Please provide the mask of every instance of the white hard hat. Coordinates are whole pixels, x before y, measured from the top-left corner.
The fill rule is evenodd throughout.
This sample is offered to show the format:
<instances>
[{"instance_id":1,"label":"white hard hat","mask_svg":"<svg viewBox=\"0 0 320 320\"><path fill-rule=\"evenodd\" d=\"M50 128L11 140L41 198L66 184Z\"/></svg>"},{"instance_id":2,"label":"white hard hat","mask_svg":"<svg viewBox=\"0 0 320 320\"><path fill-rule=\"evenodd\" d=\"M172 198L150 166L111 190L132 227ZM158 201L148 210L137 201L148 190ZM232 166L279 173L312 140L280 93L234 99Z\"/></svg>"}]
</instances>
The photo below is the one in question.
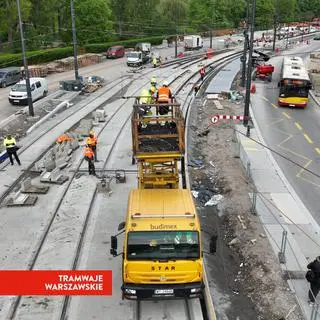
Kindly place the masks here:
<instances>
[{"instance_id":1,"label":"white hard hat","mask_svg":"<svg viewBox=\"0 0 320 320\"><path fill-rule=\"evenodd\" d=\"M163 86L168 86L169 85L168 81L164 81L163 84Z\"/></svg>"}]
</instances>

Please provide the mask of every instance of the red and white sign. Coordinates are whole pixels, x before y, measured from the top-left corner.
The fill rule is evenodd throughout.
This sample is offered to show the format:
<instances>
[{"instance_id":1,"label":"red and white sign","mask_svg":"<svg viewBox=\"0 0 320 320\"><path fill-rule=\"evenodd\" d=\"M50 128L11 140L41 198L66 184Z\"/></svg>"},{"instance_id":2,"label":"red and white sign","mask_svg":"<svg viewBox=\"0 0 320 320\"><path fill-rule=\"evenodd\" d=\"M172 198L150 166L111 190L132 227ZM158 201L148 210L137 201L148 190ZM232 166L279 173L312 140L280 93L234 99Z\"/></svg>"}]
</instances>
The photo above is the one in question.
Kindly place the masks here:
<instances>
[{"instance_id":1,"label":"red and white sign","mask_svg":"<svg viewBox=\"0 0 320 320\"><path fill-rule=\"evenodd\" d=\"M0 296L9 295L62 295L66 296L77 295L104 295L102 296L112 295L112 271L100 270L72 270L34 270L30 271L14 270L2 270L0 273Z\"/></svg>"},{"instance_id":2,"label":"red and white sign","mask_svg":"<svg viewBox=\"0 0 320 320\"><path fill-rule=\"evenodd\" d=\"M247 116L242 115L238 116L232 115L218 115L218 114L211 117L211 123L214 124L218 122L220 120L239 120L241 121L249 119L249 117Z\"/></svg>"}]
</instances>

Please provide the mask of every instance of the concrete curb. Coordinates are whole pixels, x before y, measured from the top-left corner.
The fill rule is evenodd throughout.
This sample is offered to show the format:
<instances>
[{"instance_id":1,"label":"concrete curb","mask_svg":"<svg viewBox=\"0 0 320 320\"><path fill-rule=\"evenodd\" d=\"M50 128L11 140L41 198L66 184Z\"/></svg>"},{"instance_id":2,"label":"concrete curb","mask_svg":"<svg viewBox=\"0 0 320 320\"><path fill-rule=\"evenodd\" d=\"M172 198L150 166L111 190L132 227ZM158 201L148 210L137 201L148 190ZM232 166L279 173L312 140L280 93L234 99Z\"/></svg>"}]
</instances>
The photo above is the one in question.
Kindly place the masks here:
<instances>
[{"instance_id":1,"label":"concrete curb","mask_svg":"<svg viewBox=\"0 0 320 320\"><path fill-rule=\"evenodd\" d=\"M320 107L320 95L319 98L317 98L315 92L312 90L310 90L309 93L312 99L314 100L318 107Z\"/></svg>"},{"instance_id":2,"label":"concrete curb","mask_svg":"<svg viewBox=\"0 0 320 320\"><path fill-rule=\"evenodd\" d=\"M205 261L205 259L203 259L203 269L204 277L203 275L205 288L204 293L204 298L207 308L207 313L209 320L217 320L213 302L209 288L209 284L207 276ZM185 171L186 182L187 188L191 190L190 185L190 181L188 169L188 152L185 152L185 165L187 168ZM189 127L190 126L186 125L185 132L185 149L188 150L188 135ZM191 106L194 101L195 97L191 97L190 104ZM187 125L188 123L189 115L186 120Z\"/></svg>"}]
</instances>

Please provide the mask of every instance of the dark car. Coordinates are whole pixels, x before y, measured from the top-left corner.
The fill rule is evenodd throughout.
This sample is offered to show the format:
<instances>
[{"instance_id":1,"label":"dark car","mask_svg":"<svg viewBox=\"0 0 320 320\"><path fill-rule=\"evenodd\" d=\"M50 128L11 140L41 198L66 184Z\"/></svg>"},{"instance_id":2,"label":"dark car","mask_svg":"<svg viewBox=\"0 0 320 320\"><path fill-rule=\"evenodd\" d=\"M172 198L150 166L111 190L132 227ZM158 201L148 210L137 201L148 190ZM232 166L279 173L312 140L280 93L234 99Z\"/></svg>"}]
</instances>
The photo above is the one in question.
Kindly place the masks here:
<instances>
[{"instance_id":1,"label":"dark car","mask_svg":"<svg viewBox=\"0 0 320 320\"><path fill-rule=\"evenodd\" d=\"M109 48L105 54L106 58L120 58L124 56L125 54L125 50L123 46L113 46Z\"/></svg>"},{"instance_id":2,"label":"dark car","mask_svg":"<svg viewBox=\"0 0 320 320\"><path fill-rule=\"evenodd\" d=\"M3 88L7 86L8 85L14 84L20 81L21 77L20 68L18 67L8 67L6 68L0 69L0 86Z\"/></svg>"}]
</instances>

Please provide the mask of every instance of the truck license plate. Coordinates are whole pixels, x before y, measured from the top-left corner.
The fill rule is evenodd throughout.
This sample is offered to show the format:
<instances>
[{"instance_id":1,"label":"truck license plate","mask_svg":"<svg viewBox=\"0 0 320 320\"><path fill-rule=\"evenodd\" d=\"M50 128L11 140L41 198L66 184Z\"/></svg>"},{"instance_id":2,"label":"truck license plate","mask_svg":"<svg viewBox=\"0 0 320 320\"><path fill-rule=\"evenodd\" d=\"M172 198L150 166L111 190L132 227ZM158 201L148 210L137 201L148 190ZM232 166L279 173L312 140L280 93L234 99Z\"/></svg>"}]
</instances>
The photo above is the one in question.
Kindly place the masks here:
<instances>
[{"instance_id":1,"label":"truck license plate","mask_svg":"<svg viewBox=\"0 0 320 320\"><path fill-rule=\"evenodd\" d=\"M19 103L19 100L14 100L14 103Z\"/></svg>"},{"instance_id":2,"label":"truck license plate","mask_svg":"<svg viewBox=\"0 0 320 320\"><path fill-rule=\"evenodd\" d=\"M174 290L172 289L157 289L159 290L155 290L154 293L157 294L173 294L174 292Z\"/></svg>"}]
</instances>

